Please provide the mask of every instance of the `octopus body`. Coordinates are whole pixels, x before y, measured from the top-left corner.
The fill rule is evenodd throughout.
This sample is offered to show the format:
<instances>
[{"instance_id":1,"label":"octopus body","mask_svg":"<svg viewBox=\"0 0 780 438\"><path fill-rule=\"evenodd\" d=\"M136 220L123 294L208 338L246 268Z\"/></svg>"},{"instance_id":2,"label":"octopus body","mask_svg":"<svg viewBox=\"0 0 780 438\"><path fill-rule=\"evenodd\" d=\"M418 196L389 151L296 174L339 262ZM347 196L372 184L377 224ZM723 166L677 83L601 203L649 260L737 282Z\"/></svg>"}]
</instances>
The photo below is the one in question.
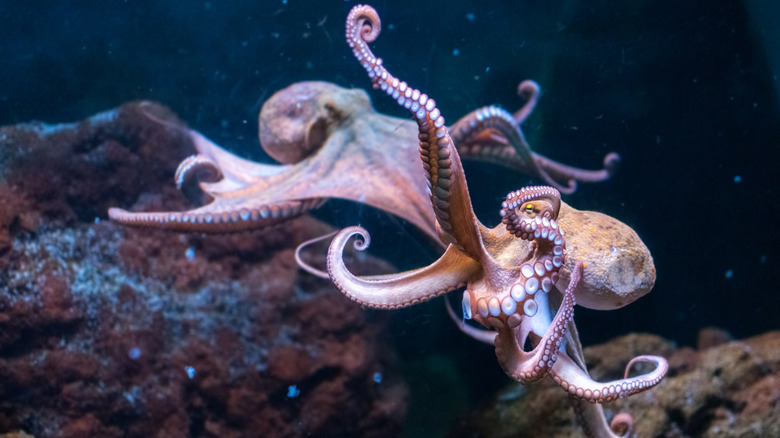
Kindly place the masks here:
<instances>
[{"instance_id":1,"label":"octopus body","mask_svg":"<svg viewBox=\"0 0 780 438\"><path fill-rule=\"evenodd\" d=\"M281 164L256 163L232 154L196 131L183 126L170 126L189 135L197 153L181 161L175 176L176 186L187 189L193 181L210 200L206 205L186 211L132 212L119 208L109 209L111 219L127 225L182 231L220 233L268 228L320 207L327 199L338 198L366 204L398 215L436 239L437 234L412 138L418 133L415 122L375 113L364 90L347 89L325 82L297 82L276 93L264 104L259 117L259 138L264 151ZM452 127L453 138L464 158L492 163L539 178L565 193L574 192L578 182L594 182L606 180L613 174L619 161L618 154L610 153L604 159L604 169L586 170L558 163L531 150L519 127L534 108L539 96L539 86L532 81L523 81L517 91L526 104L514 114L494 106L481 107L458 120ZM150 114L150 119L168 124Z\"/></svg>"},{"instance_id":2,"label":"octopus body","mask_svg":"<svg viewBox=\"0 0 780 438\"><path fill-rule=\"evenodd\" d=\"M550 376L577 401L575 409L589 435L612 437L631 428L631 417L624 413L607 426L600 403L644 391L659 383L669 367L664 358L653 356L639 356L628 363L625 379L604 383L594 382L582 366L578 352L579 342L569 331L576 302L581 300L596 308L615 308L627 304L650 290L656 277L649 252L629 227L608 216L574 210L563 203L558 190L548 186L526 187L508 194L499 212L503 222L490 230L475 217L459 155L452 136L433 99L389 73L367 45L379 35L380 21L374 8L360 5L353 8L347 18L346 35L349 46L377 89L383 91L413 115L418 127L419 155L426 181L426 189L435 221L437 235L447 250L438 260L427 267L395 274L361 277L350 274L342 258L343 249L353 235L362 236L355 248L366 249L370 238L366 230L356 226L345 228L334 237L328 253L328 273L335 285L349 298L365 306L389 309L413 305L465 286L462 304L464 317L478 322L489 329L474 336L493 342L498 360L508 375L525 384ZM604 272L627 272L633 268L637 280L604 281ZM650 362L655 368L647 374L628 377L629 369L637 362ZM613 258L593 249L605 246L620 254L622 248L631 248L623 257ZM588 277L587 272L596 270L599 275ZM576 252L569 247L568 239L575 244Z\"/></svg>"}]
</instances>

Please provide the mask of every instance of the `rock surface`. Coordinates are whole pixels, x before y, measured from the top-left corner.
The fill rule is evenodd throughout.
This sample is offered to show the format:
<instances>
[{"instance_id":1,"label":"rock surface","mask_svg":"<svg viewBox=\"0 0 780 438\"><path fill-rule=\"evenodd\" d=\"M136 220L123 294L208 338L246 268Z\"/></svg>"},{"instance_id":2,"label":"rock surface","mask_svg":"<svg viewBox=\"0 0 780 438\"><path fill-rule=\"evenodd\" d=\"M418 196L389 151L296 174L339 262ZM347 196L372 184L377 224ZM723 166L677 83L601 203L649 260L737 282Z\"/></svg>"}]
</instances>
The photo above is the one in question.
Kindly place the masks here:
<instances>
[{"instance_id":1,"label":"rock surface","mask_svg":"<svg viewBox=\"0 0 780 438\"><path fill-rule=\"evenodd\" d=\"M697 350L689 347L675 348L672 343L654 335L634 334L617 338L608 343L584 349L591 376L600 381L620 378L628 361L636 355L651 352L668 357L670 372L658 386L646 392L605 405L605 410L611 415L626 411L634 417L637 437L666 437L671 438L694 437L780 437L780 332L776 331L739 341L731 341L725 333L714 329L704 329L700 334ZM582 433L568 406L567 395L549 381L528 387L511 385L478 412L463 421L452 433L452 437L581 437Z\"/></svg>"},{"instance_id":2,"label":"rock surface","mask_svg":"<svg viewBox=\"0 0 780 438\"><path fill-rule=\"evenodd\" d=\"M36 437L204 437L385 436L399 433L405 412L407 388L393 372L394 356L377 335L384 323L384 315L364 311L340 295L330 283L299 271L292 256L298 242L328 232L328 227L306 216L266 232L219 236L186 235L124 228L105 220L107 207L117 205L138 210L185 207L188 201L174 189L173 174L178 162L193 151L185 136L150 119L145 112L172 123L179 123L167 109L156 105L131 103L78 123L65 125L27 124L0 128L0 401L0 432L28 433ZM382 262L364 257L353 260L359 271ZM324 267L323 257L309 260Z\"/></svg>"}]
</instances>

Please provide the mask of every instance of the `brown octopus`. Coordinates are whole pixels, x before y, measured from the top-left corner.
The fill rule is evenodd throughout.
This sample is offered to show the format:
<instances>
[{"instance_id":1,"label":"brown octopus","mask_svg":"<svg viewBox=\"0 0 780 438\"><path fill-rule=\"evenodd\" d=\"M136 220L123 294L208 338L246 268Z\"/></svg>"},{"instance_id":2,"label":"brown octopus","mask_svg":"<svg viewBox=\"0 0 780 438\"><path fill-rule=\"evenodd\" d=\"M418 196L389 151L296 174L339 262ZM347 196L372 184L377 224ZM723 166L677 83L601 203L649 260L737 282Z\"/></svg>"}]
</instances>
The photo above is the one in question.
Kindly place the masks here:
<instances>
[{"instance_id":1,"label":"brown octopus","mask_svg":"<svg viewBox=\"0 0 780 438\"><path fill-rule=\"evenodd\" d=\"M455 141L433 99L390 74L368 46L380 33L380 18L372 7L359 5L352 9L346 21L346 38L356 58L366 70L375 88L384 91L413 114L418 126L419 150L438 236L447 249L438 260L427 267L395 274L361 277L352 275L345 265L341 254L352 235L361 235L354 247L365 250L370 237L363 228L355 226L340 231L332 241L328 255L328 272L335 285L349 298L365 306L388 309L410 306L465 286L462 303L464 318L474 319L492 331L489 335L476 332L475 337L493 340L498 360L506 373L522 383L535 382L548 375L575 399L575 408L588 436L613 436L632 433L632 420L628 414L619 414L608 427L600 403L636 394L658 384L668 369L666 359L655 356L639 356L628 362L625 379L605 383L593 382L582 365L579 341L569 334L575 301L590 308L607 309L621 307L650 291L656 278L651 256L639 238L629 227L614 219L594 212L578 211L561 202L559 190L547 186L528 187L509 193L500 211L503 223L489 230L475 217ZM639 362L650 362L655 368L647 374L627 377L632 365ZM563 290L557 313L553 310L557 296L553 290ZM530 352L523 349L527 342L532 346Z\"/></svg>"},{"instance_id":2,"label":"brown octopus","mask_svg":"<svg viewBox=\"0 0 780 438\"><path fill-rule=\"evenodd\" d=\"M184 212L150 212L132 213L116 207L109 210L110 219L129 225L144 226L182 231L221 232L263 228L278 223L322 205L327 198L341 198L370 205L400 216L436 239L433 213L423 188L424 181L411 140L417 131L414 122L376 113L364 90L348 90L326 82L303 82L292 85L276 94L264 104L259 119L261 144L269 155L283 164L279 165L256 163L234 155L218 146L196 131L180 127L189 134L198 153L184 160L176 172L176 183L180 188L192 178L199 179L201 189L213 199L208 205ZM600 181L608 178L619 161L617 154L611 153L604 158L605 169L588 171L564 165L532 152L518 127L532 110L538 97L538 87L531 81L524 81L519 89L528 102L514 116L496 107L485 107L468 114L453 126L465 157L491 162L536 176L568 192L576 189L576 181Z\"/></svg>"}]
</instances>

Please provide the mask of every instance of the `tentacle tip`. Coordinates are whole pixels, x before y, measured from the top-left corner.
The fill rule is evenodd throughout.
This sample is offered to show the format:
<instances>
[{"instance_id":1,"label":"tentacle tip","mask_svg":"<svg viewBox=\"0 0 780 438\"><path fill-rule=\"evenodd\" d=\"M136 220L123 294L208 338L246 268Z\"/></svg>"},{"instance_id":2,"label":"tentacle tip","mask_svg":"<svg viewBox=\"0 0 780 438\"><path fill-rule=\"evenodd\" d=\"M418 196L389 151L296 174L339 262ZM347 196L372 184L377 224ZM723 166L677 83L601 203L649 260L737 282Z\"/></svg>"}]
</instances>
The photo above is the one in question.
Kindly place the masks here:
<instances>
[{"instance_id":1,"label":"tentacle tip","mask_svg":"<svg viewBox=\"0 0 780 438\"><path fill-rule=\"evenodd\" d=\"M634 425L633 419L631 415L627 413L618 413L613 419L610 423L610 427L611 431L620 437L627 437L633 435Z\"/></svg>"},{"instance_id":2,"label":"tentacle tip","mask_svg":"<svg viewBox=\"0 0 780 438\"><path fill-rule=\"evenodd\" d=\"M619 168L621 162L621 158L619 154L615 152L609 152L604 158L604 163L603 161L604 168L611 177Z\"/></svg>"},{"instance_id":3,"label":"tentacle tip","mask_svg":"<svg viewBox=\"0 0 780 438\"><path fill-rule=\"evenodd\" d=\"M629 378L630 371L634 364L643 362L655 364L655 368L654 372L660 372L659 380L665 375L668 369L668 363L665 358L658 356L644 355L640 355L642 356L637 356L631 359L625 367L624 378Z\"/></svg>"},{"instance_id":4,"label":"tentacle tip","mask_svg":"<svg viewBox=\"0 0 780 438\"><path fill-rule=\"evenodd\" d=\"M367 43L371 43L377 38L381 31L381 21L379 16L375 9L368 5L355 5L350 14L351 17L356 17L354 22L359 28L359 35L362 40Z\"/></svg>"},{"instance_id":5,"label":"tentacle tip","mask_svg":"<svg viewBox=\"0 0 780 438\"><path fill-rule=\"evenodd\" d=\"M571 179L567 181L567 186L558 185L557 189L558 189L560 193L565 194L572 194L577 191L578 186L577 182L575 179Z\"/></svg>"},{"instance_id":6,"label":"tentacle tip","mask_svg":"<svg viewBox=\"0 0 780 438\"><path fill-rule=\"evenodd\" d=\"M526 100L536 97L541 93L541 88L537 82L529 79L521 82L518 86L517 92L519 96Z\"/></svg>"},{"instance_id":7,"label":"tentacle tip","mask_svg":"<svg viewBox=\"0 0 780 438\"><path fill-rule=\"evenodd\" d=\"M354 249L360 251L364 251L369 247L371 242L370 235L367 230L359 226L354 226L347 229L351 236L359 235L359 238L354 241L353 245Z\"/></svg>"},{"instance_id":8,"label":"tentacle tip","mask_svg":"<svg viewBox=\"0 0 780 438\"><path fill-rule=\"evenodd\" d=\"M112 220L116 221L120 221L124 218L123 217L128 215L127 211L123 209L115 207L112 207L108 209L108 217Z\"/></svg>"}]
</instances>

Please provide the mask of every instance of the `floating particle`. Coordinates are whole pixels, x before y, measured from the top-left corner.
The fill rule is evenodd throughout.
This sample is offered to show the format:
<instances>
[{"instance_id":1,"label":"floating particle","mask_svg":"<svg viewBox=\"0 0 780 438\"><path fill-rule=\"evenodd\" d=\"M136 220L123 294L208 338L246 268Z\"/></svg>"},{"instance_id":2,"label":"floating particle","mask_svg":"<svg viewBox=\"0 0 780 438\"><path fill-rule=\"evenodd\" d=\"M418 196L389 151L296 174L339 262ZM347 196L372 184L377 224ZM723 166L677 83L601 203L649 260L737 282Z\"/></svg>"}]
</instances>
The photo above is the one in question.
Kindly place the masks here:
<instances>
[{"instance_id":1,"label":"floating particle","mask_svg":"<svg viewBox=\"0 0 780 438\"><path fill-rule=\"evenodd\" d=\"M741 176L739 175L735 175L733 179L734 183L740 183L742 180Z\"/></svg>"},{"instance_id":2,"label":"floating particle","mask_svg":"<svg viewBox=\"0 0 780 438\"><path fill-rule=\"evenodd\" d=\"M191 247L190 247L185 251L185 255L188 260L193 260L195 255L195 249Z\"/></svg>"},{"instance_id":3,"label":"floating particle","mask_svg":"<svg viewBox=\"0 0 780 438\"><path fill-rule=\"evenodd\" d=\"M193 379L195 375L196 371L194 367L190 366L185 366L184 368L187 375L189 379Z\"/></svg>"},{"instance_id":4,"label":"floating particle","mask_svg":"<svg viewBox=\"0 0 780 438\"><path fill-rule=\"evenodd\" d=\"M459 49L456 48L452 50L454 51L452 52L453 56L458 56L460 53Z\"/></svg>"},{"instance_id":5,"label":"floating particle","mask_svg":"<svg viewBox=\"0 0 780 438\"><path fill-rule=\"evenodd\" d=\"M373 375L373 379L375 383L381 383L382 381L382 374L379 372L375 372Z\"/></svg>"},{"instance_id":6,"label":"floating particle","mask_svg":"<svg viewBox=\"0 0 780 438\"><path fill-rule=\"evenodd\" d=\"M733 277L734 273L735 272L731 269L728 269L725 273L725 278L727 279L731 279Z\"/></svg>"},{"instance_id":7,"label":"floating particle","mask_svg":"<svg viewBox=\"0 0 780 438\"><path fill-rule=\"evenodd\" d=\"M299 396L300 395L300 391L297 387L296 385L290 385L288 388L287 397L290 398L294 398Z\"/></svg>"},{"instance_id":8,"label":"floating particle","mask_svg":"<svg viewBox=\"0 0 780 438\"><path fill-rule=\"evenodd\" d=\"M475 19L475 14L473 13L467 13L466 15L466 19L473 22Z\"/></svg>"},{"instance_id":9,"label":"floating particle","mask_svg":"<svg viewBox=\"0 0 780 438\"><path fill-rule=\"evenodd\" d=\"M141 349L137 347L133 347L128 350L128 356L129 358L134 360L140 358L141 354Z\"/></svg>"}]
</instances>

